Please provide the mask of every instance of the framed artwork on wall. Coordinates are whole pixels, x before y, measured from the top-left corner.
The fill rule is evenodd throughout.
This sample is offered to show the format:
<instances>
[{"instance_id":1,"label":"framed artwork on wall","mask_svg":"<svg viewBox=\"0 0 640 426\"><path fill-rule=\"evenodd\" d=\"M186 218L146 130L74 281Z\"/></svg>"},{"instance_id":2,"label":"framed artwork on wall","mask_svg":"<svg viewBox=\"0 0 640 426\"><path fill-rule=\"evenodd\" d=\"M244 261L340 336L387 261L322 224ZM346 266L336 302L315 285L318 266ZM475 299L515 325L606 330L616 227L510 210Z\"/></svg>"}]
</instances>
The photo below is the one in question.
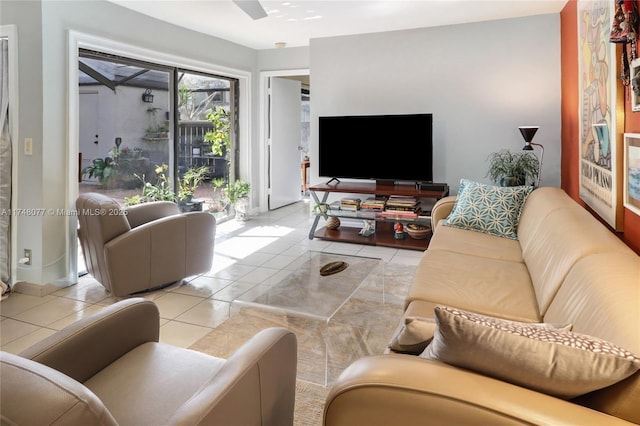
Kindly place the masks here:
<instances>
[{"instance_id":1,"label":"framed artwork on wall","mask_svg":"<svg viewBox=\"0 0 640 426\"><path fill-rule=\"evenodd\" d=\"M617 132L623 128L623 109L617 97L619 83L616 74L616 45L609 42L612 18L614 11L614 2L607 0L578 0L578 41L580 126L579 141L579 196L586 204L615 230L621 231L623 210L621 192L622 182L620 173L622 133Z\"/></svg>"},{"instance_id":2,"label":"framed artwork on wall","mask_svg":"<svg viewBox=\"0 0 640 426\"><path fill-rule=\"evenodd\" d=\"M630 90L631 103L632 111L640 111L640 59L636 59L631 62L630 69L631 91Z\"/></svg>"},{"instance_id":3,"label":"framed artwork on wall","mask_svg":"<svg viewBox=\"0 0 640 426\"><path fill-rule=\"evenodd\" d=\"M626 133L624 136L624 192L623 198L625 207L640 216L640 133Z\"/></svg>"}]
</instances>

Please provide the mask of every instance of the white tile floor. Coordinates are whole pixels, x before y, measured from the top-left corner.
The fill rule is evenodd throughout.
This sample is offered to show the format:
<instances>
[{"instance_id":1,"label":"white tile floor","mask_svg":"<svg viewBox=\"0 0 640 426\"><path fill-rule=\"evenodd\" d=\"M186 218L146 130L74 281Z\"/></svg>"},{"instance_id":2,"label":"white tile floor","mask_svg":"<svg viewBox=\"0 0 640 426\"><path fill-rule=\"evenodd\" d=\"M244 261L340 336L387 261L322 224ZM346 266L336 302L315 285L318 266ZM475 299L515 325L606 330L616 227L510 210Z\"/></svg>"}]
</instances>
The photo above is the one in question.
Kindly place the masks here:
<instances>
[{"instance_id":1,"label":"white tile floor","mask_svg":"<svg viewBox=\"0 0 640 426\"><path fill-rule=\"evenodd\" d=\"M254 217L242 224L233 220L218 225L217 229L213 267L209 273L187 279L181 284L142 295L157 302L161 318L160 341L182 347L189 347L227 319L229 315L231 301L280 271L295 269L297 259L305 252L310 250L359 255L382 258L385 262L416 265L422 253L418 251L369 246L308 239L308 232L313 219L307 200ZM106 306L115 302L91 276L80 277L78 284L64 288L44 297L13 293L5 300L0 303L0 346L3 351L17 353L69 324Z\"/></svg>"}]
</instances>

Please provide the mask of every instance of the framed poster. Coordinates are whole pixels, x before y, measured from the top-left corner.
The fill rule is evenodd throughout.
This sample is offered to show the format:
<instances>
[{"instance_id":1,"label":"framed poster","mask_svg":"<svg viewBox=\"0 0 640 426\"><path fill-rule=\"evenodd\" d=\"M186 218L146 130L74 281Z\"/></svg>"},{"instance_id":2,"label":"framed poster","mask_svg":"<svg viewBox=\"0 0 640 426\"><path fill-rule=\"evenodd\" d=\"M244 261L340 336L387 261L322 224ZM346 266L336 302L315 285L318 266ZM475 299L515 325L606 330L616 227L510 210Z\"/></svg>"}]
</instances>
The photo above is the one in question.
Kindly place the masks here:
<instances>
[{"instance_id":1,"label":"framed poster","mask_svg":"<svg viewBox=\"0 0 640 426\"><path fill-rule=\"evenodd\" d=\"M636 133L626 133L624 136L624 193L623 198L624 202L624 206L636 214L640 216L640 134Z\"/></svg>"},{"instance_id":2,"label":"framed poster","mask_svg":"<svg viewBox=\"0 0 640 426\"><path fill-rule=\"evenodd\" d=\"M580 127L579 140L579 197L615 230L621 230L622 222L622 197L620 191L622 185L619 172L621 135L617 133L617 120L622 119L616 113L618 105L617 94L618 81L616 75L616 45L609 42L612 18L614 11L614 2L609 0L578 0L578 39Z\"/></svg>"},{"instance_id":3,"label":"framed poster","mask_svg":"<svg viewBox=\"0 0 640 426\"><path fill-rule=\"evenodd\" d=\"M636 59L631 62L630 69L631 91L630 91L632 111L640 111L640 59Z\"/></svg>"}]
</instances>

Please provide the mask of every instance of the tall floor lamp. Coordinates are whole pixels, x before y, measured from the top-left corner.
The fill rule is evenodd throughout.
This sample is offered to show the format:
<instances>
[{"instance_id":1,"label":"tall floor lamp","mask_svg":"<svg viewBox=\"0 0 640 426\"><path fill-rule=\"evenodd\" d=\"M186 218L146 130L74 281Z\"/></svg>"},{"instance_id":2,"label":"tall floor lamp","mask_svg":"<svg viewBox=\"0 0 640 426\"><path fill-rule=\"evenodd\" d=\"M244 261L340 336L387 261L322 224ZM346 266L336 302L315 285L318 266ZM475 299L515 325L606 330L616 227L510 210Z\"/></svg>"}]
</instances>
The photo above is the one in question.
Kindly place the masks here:
<instances>
[{"instance_id":1,"label":"tall floor lamp","mask_svg":"<svg viewBox=\"0 0 640 426\"><path fill-rule=\"evenodd\" d=\"M540 181L540 177L542 169L542 165L544 153L544 148L542 144L532 142L532 140L539 128L539 126L521 126L517 128L519 129L525 141L525 144L522 151L534 151L533 145L541 147L541 154L539 164L539 168L536 183L536 187L539 187Z\"/></svg>"}]
</instances>

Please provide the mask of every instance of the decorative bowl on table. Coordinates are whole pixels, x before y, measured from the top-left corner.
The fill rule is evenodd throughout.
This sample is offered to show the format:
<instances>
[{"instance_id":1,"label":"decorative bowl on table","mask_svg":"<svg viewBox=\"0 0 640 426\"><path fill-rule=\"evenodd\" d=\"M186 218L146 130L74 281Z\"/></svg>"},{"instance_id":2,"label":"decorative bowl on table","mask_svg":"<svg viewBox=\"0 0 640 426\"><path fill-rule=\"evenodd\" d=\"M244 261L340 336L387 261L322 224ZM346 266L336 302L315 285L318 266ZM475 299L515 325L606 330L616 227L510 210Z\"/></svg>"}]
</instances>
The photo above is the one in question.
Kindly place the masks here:
<instances>
[{"instance_id":1,"label":"decorative bowl on table","mask_svg":"<svg viewBox=\"0 0 640 426\"><path fill-rule=\"evenodd\" d=\"M420 240L422 239L426 239L431 231L430 227L423 225L415 224L411 223L405 226L406 231L411 238Z\"/></svg>"},{"instance_id":2,"label":"decorative bowl on table","mask_svg":"<svg viewBox=\"0 0 640 426\"><path fill-rule=\"evenodd\" d=\"M340 218L338 218L334 216L330 216L326 221L326 228L331 230L335 230L338 229L341 223L339 219Z\"/></svg>"}]
</instances>

